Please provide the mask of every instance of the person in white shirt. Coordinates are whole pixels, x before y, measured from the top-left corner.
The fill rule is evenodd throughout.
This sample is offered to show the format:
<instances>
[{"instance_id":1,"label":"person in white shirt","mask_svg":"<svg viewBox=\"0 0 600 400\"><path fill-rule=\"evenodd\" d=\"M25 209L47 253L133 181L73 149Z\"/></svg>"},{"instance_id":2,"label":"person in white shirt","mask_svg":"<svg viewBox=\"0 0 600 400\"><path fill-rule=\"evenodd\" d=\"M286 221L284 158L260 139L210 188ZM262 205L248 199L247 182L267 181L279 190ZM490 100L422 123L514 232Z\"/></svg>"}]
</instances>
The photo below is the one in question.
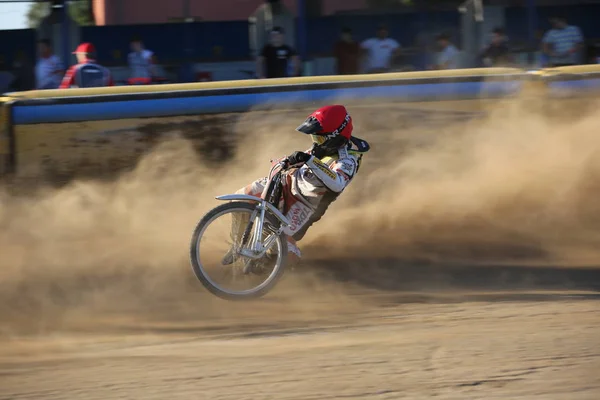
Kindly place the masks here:
<instances>
[{"instance_id":1,"label":"person in white shirt","mask_svg":"<svg viewBox=\"0 0 600 400\"><path fill-rule=\"evenodd\" d=\"M51 42L45 38L38 41L38 48L39 58L35 68L36 89L58 89L65 71L64 67L61 61L57 56L53 54Z\"/></svg>"},{"instance_id":2,"label":"person in white shirt","mask_svg":"<svg viewBox=\"0 0 600 400\"><path fill-rule=\"evenodd\" d=\"M459 68L459 57L460 55L458 49L451 43L449 35L445 34L442 34L437 37L437 43L439 47L439 51L436 55L436 60L434 66L431 68L438 70L455 69Z\"/></svg>"},{"instance_id":3,"label":"person in white shirt","mask_svg":"<svg viewBox=\"0 0 600 400\"><path fill-rule=\"evenodd\" d=\"M150 83L153 77L157 77L156 64L156 58L153 52L144 48L143 42L140 38L134 37L131 41L131 48L132 52L128 54L128 63L130 70L131 81L132 80L136 81L133 83Z\"/></svg>"},{"instance_id":4,"label":"person in white shirt","mask_svg":"<svg viewBox=\"0 0 600 400\"><path fill-rule=\"evenodd\" d=\"M361 48L366 56L366 72L371 73L380 73L387 72L390 70L393 59L399 55L400 51L400 44L395 40L388 37L388 28L382 24L377 31L377 37L368 39L361 43Z\"/></svg>"}]
</instances>

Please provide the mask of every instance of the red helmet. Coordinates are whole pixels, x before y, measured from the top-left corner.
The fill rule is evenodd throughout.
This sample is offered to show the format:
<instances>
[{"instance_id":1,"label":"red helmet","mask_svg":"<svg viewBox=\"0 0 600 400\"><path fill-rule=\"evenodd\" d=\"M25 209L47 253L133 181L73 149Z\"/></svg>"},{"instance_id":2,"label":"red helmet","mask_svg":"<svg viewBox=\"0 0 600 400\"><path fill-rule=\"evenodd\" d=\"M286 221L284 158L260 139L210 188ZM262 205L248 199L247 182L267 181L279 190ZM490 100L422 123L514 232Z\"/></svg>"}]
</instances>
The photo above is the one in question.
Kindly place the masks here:
<instances>
[{"instance_id":1,"label":"red helmet","mask_svg":"<svg viewBox=\"0 0 600 400\"><path fill-rule=\"evenodd\" d=\"M324 148L334 150L346 145L352 136L353 126L351 117L343 105L329 105L321 108L312 113L296 130L303 133L311 135L314 143Z\"/></svg>"}]
</instances>

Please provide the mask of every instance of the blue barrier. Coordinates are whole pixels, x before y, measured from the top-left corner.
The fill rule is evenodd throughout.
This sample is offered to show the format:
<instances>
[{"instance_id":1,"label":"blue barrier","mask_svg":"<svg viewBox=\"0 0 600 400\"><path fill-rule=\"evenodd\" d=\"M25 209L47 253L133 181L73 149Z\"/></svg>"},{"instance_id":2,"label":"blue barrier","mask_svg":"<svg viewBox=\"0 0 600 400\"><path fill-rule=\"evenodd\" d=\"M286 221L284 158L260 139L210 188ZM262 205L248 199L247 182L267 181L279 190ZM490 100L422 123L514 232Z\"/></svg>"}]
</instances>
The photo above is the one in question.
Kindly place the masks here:
<instances>
[{"instance_id":1,"label":"blue barrier","mask_svg":"<svg viewBox=\"0 0 600 400\"><path fill-rule=\"evenodd\" d=\"M575 80L570 80L549 82L548 84L549 94L581 93L588 91L595 91L600 89L600 79L579 79Z\"/></svg>"},{"instance_id":2,"label":"blue barrier","mask_svg":"<svg viewBox=\"0 0 600 400\"><path fill-rule=\"evenodd\" d=\"M480 97L501 97L513 94L520 90L521 82L476 82L442 83L333 89L242 94L216 95L207 96L133 100L121 101L85 102L69 104L48 104L52 99L43 99L22 105L17 102L13 108L14 123L18 125L25 124L70 122L181 115L189 115L213 113L243 112L263 106L308 103L324 103L330 101L346 101L370 99L376 99L411 101L424 101L452 99L472 99Z\"/></svg>"}]
</instances>

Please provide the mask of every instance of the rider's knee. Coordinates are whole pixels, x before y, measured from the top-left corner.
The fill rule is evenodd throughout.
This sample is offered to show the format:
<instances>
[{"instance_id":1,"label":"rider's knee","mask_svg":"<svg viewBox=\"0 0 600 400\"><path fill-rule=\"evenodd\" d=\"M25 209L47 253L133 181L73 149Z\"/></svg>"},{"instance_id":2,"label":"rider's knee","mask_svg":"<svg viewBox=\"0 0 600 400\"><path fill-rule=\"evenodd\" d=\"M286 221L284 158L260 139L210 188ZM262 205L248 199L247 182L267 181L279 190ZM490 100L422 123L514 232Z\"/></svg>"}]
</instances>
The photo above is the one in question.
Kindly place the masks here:
<instances>
[{"instance_id":1,"label":"rider's knee","mask_svg":"<svg viewBox=\"0 0 600 400\"><path fill-rule=\"evenodd\" d=\"M260 198L261 195L264 188L259 186L254 183L239 189L235 193L235 194L239 194L248 195Z\"/></svg>"}]
</instances>

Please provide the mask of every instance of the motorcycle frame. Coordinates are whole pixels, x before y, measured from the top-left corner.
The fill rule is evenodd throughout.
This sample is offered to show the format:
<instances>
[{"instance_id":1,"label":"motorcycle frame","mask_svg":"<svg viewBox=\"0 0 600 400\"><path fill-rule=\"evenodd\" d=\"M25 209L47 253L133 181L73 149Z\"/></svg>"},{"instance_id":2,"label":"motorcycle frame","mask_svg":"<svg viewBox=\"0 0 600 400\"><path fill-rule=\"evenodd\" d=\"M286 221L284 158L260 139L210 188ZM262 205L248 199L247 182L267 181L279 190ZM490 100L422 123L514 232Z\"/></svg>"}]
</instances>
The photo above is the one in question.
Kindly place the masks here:
<instances>
[{"instance_id":1,"label":"motorcycle frame","mask_svg":"<svg viewBox=\"0 0 600 400\"><path fill-rule=\"evenodd\" d=\"M218 196L215 199L223 201L242 201L255 203L256 207L250 218L249 223L256 219L256 214L259 213L259 217L253 228L253 236L249 251L242 248L238 254L253 259L261 259L272 245L275 243L275 239L281 235L286 227L291 225L289 221L277 207L269 202L265 197L272 193L265 193L271 191L271 184L274 178L281 170L287 166L286 161L274 164L269 173L262 198L243 194L233 194ZM265 216L268 211L280 221L280 225L278 231L269 239L269 238L263 243L257 238L262 238ZM281 168L278 172L273 172L278 168Z\"/></svg>"}]
</instances>

